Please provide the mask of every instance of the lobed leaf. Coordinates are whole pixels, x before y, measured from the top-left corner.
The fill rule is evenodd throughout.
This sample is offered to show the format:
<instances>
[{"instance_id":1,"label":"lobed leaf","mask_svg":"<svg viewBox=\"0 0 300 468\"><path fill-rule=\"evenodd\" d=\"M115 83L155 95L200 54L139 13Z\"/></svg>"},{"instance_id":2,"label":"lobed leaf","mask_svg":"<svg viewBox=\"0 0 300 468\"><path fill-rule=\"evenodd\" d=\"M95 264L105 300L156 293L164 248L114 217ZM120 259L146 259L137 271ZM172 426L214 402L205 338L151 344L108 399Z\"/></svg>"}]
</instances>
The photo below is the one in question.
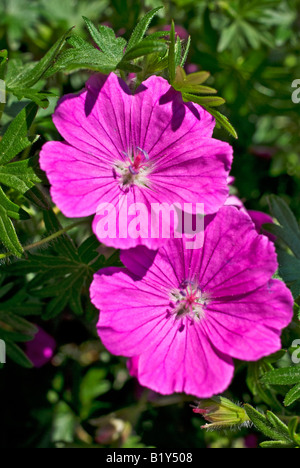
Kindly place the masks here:
<instances>
[{"instance_id":1,"label":"lobed leaf","mask_svg":"<svg viewBox=\"0 0 300 468\"><path fill-rule=\"evenodd\" d=\"M32 144L32 139L27 138L28 133L36 115L38 107L35 103L30 103L25 107L23 108L10 124L7 130L0 141L0 164L2 165L8 162L12 159L18 154L26 148Z\"/></svg>"},{"instance_id":2,"label":"lobed leaf","mask_svg":"<svg viewBox=\"0 0 300 468\"><path fill-rule=\"evenodd\" d=\"M261 381L266 384L281 385L291 385L298 384L300 380L300 365L295 366L277 369L267 373L261 378Z\"/></svg>"},{"instance_id":3,"label":"lobed leaf","mask_svg":"<svg viewBox=\"0 0 300 468\"><path fill-rule=\"evenodd\" d=\"M126 45L126 40L120 37L116 38L115 34L113 30L107 26L101 25L97 29L93 23L88 18L84 17L83 18L86 24L89 32L91 36L94 41L104 54L117 64L121 60L123 55L123 51Z\"/></svg>"},{"instance_id":4,"label":"lobed leaf","mask_svg":"<svg viewBox=\"0 0 300 468\"><path fill-rule=\"evenodd\" d=\"M293 387L286 395L284 400L284 404L285 406L289 406L293 404L296 401L300 399L300 383L299 383Z\"/></svg>"},{"instance_id":5,"label":"lobed leaf","mask_svg":"<svg viewBox=\"0 0 300 468\"><path fill-rule=\"evenodd\" d=\"M164 53L167 49L166 45L164 42L157 40L143 40L135 46L133 47L128 51L126 51L123 59L121 63L124 61L128 61L133 60L137 58L157 52L160 53Z\"/></svg>"},{"instance_id":6,"label":"lobed leaf","mask_svg":"<svg viewBox=\"0 0 300 468\"><path fill-rule=\"evenodd\" d=\"M30 88L35 84L44 76L47 71L54 63L65 44L66 40L70 35L73 28L70 28L66 33L62 35L60 39L54 44L46 54L32 69L23 71L15 77L11 77L7 84L8 88Z\"/></svg>"},{"instance_id":7,"label":"lobed leaf","mask_svg":"<svg viewBox=\"0 0 300 468\"><path fill-rule=\"evenodd\" d=\"M128 52L140 42L143 38L153 18L153 17L164 7L160 6L148 12L139 22L133 32L129 40L127 45L126 52Z\"/></svg>"},{"instance_id":8,"label":"lobed leaf","mask_svg":"<svg viewBox=\"0 0 300 468\"><path fill-rule=\"evenodd\" d=\"M271 195L269 199L270 208L272 216L276 218L280 224L280 226L276 225L267 225L268 231L274 234L278 237L281 238L292 251L297 258L300 259L300 229L296 219L294 215L284 200L277 196Z\"/></svg>"},{"instance_id":9,"label":"lobed leaf","mask_svg":"<svg viewBox=\"0 0 300 468\"><path fill-rule=\"evenodd\" d=\"M14 189L23 194L32 188L37 183L41 182L41 181L35 172L31 159L26 159L26 160L14 162L4 166L0 166L0 183Z\"/></svg>"},{"instance_id":10,"label":"lobed leaf","mask_svg":"<svg viewBox=\"0 0 300 468\"><path fill-rule=\"evenodd\" d=\"M244 407L249 417L255 426L265 435L271 439L282 442L283 441L293 445L293 441L289 433L288 427L276 416L272 412L268 411L266 416L261 413L248 404L247 403Z\"/></svg>"},{"instance_id":11,"label":"lobed leaf","mask_svg":"<svg viewBox=\"0 0 300 468\"><path fill-rule=\"evenodd\" d=\"M20 243L14 227L12 222L9 217L7 212L4 207L0 204L0 239L7 249L9 251L13 253L16 257L21 257L23 253L23 249Z\"/></svg>"}]
</instances>

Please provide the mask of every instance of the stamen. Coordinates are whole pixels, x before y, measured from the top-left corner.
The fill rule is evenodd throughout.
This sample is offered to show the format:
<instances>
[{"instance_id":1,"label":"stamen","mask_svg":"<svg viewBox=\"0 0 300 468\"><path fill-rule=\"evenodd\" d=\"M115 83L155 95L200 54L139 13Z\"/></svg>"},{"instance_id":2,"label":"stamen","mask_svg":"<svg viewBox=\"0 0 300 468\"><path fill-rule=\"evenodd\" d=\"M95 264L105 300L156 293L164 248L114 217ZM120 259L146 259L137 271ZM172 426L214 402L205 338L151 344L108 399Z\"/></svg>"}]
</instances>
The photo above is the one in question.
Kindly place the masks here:
<instances>
[{"instance_id":1,"label":"stamen","mask_svg":"<svg viewBox=\"0 0 300 468\"><path fill-rule=\"evenodd\" d=\"M147 161L149 161L149 156L147 152L139 147L137 147L138 150L143 153L144 157L146 160Z\"/></svg>"},{"instance_id":2,"label":"stamen","mask_svg":"<svg viewBox=\"0 0 300 468\"><path fill-rule=\"evenodd\" d=\"M138 173L139 172L135 170L133 166L129 166L129 168L128 168L131 174L133 175L137 175Z\"/></svg>"},{"instance_id":3,"label":"stamen","mask_svg":"<svg viewBox=\"0 0 300 468\"><path fill-rule=\"evenodd\" d=\"M120 177L120 187L123 191L124 188L129 188L134 185L143 186L149 187L149 181L147 177L150 171L149 156L147 152L139 147L137 147L131 152L120 151L122 155L125 156L125 160L120 161L116 162L112 172Z\"/></svg>"},{"instance_id":4,"label":"stamen","mask_svg":"<svg viewBox=\"0 0 300 468\"><path fill-rule=\"evenodd\" d=\"M197 283L193 281L185 280L180 284L180 289L171 291L171 296L174 305L172 314L176 320L186 317L193 321L197 321L203 319L205 315L205 311L207 308L209 297L207 293L203 293Z\"/></svg>"}]
</instances>

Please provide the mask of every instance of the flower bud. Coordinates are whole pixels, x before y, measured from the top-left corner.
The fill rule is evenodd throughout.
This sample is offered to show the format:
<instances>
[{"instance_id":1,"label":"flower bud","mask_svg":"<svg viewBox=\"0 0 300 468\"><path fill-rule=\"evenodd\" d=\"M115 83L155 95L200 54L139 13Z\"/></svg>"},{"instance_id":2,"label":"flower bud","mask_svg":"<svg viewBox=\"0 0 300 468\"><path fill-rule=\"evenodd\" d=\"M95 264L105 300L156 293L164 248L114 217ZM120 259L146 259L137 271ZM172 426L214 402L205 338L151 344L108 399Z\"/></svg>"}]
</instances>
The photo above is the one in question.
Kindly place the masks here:
<instances>
[{"instance_id":1,"label":"flower bud","mask_svg":"<svg viewBox=\"0 0 300 468\"><path fill-rule=\"evenodd\" d=\"M214 429L230 428L236 426L247 426L250 422L249 418L247 414L243 408L232 402L226 398L222 397L213 397L213 398L200 401L197 406L193 408L194 413L201 414L208 423L201 428L216 430Z\"/></svg>"}]
</instances>

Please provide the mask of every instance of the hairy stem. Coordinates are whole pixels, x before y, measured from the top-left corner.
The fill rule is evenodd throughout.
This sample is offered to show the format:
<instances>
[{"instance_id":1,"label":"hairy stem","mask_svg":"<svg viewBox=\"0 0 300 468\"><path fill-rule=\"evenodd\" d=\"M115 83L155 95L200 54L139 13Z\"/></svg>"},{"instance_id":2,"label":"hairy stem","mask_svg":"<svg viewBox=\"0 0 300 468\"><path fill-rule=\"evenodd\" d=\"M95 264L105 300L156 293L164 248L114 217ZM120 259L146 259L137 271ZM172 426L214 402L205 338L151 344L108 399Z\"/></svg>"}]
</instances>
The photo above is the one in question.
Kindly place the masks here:
<instances>
[{"instance_id":1,"label":"hairy stem","mask_svg":"<svg viewBox=\"0 0 300 468\"><path fill-rule=\"evenodd\" d=\"M29 251L33 249L41 246L48 243L64 234L74 228L80 225L85 223L85 220L80 220L62 229L43 239L39 241L29 245L23 247L24 251ZM0 254L0 260L3 259L7 258L14 255L14 254L10 252L6 252L8 253Z\"/></svg>"}]
</instances>

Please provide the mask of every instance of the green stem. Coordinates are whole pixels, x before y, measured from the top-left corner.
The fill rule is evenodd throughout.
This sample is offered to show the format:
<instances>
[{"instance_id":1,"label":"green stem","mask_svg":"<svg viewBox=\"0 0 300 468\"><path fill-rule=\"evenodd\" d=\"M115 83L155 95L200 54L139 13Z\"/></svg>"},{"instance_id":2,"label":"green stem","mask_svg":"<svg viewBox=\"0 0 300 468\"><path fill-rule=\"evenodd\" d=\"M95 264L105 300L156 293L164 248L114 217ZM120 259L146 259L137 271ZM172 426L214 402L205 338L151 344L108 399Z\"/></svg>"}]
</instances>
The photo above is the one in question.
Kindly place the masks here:
<instances>
[{"instance_id":1,"label":"green stem","mask_svg":"<svg viewBox=\"0 0 300 468\"><path fill-rule=\"evenodd\" d=\"M1 121L2 117L5 107L5 103L0 103L0 119Z\"/></svg>"},{"instance_id":2,"label":"green stem","mask_svg":"<svg viewBox=\"0 0 300 468\"><path fill-rule=\"evenodd\" d=\"M28 251L30 250L41 246L52 241L53 240L69 231L74 228L80 225L85 223L85 220L80 220L64 228L45 238L35 243L28 245L24 247L24 251ZM9 252L4 254L0 254L0 260L11 256L15 254Z\"/></svg>"}]
</instances>

